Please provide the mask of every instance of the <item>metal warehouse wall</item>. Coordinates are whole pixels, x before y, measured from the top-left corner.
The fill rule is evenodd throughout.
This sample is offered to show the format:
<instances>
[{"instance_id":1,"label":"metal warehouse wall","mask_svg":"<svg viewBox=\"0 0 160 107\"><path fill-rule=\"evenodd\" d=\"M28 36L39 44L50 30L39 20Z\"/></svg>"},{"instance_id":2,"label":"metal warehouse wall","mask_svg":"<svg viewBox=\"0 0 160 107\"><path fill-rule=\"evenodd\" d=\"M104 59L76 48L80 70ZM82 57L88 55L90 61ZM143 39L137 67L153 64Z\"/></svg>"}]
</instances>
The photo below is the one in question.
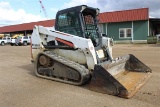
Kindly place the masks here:
<instances>
[{"instance_id":1,"label":"metal warehouse wall","mask_svg":"<svg viewBox=\"0 0 160 107\"><path fill-rule=\"evenodd\" d=\"M107 35L110 37L113 37L115 41L116 40L120 41L123 40L131 40L131 38L119 38L119 29L122 28L132 28L132 22L121 22L117 23L108 23L107 29L108 27L107 31Z\"/></svg>"},{"instance_id":2,"label":"metal warehouse wall","mask_svg":"<svg viewBox=\"0 0 160 107\"><path fill-rule=\"evenodd\" d=\"M113 37L115 41L122 41L127 40L131 41L132 39L132 38L119 38L119 29L122 28L132 28L132 23L131 21L129 22L122 22L108 23L107 28L107 34L109 37ZM148 21L134 21L133 24L133 36L133 40L147 40L148 32Z\"/></svg>"},{"instance_id":3,"label":"metal warehouse wall","mask_svg":"<svg viewBox=\"0 0 160 107\"><path fill-rule=\"evenodd\" d=\"M134 27L133 28L134 36L134 40L147 40L147 36L149 36L148 33L148 21L137 21L133 22L133 24Z\"/></svg>"}]
</instances>

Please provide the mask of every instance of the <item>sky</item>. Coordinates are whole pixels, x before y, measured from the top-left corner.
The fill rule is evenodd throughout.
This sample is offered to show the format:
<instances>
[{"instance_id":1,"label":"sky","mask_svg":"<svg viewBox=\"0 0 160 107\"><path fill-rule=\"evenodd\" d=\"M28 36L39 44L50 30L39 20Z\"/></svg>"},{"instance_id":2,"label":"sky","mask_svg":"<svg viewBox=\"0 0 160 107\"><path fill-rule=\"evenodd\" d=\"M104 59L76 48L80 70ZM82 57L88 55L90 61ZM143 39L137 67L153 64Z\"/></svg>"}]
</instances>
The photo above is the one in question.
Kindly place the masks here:
<instances>
[{"instance_id":1,"label":"sky","mask_svg":"<svg viewBox=\"0 0 160 107\"><path fill-rule=\"evenodd\" d=\"M149 8L149 16L151 17L160 18L160 0L41 0L47 14L47 18L40 4L39 0L0 0L0 26L5 26L18 24L32 22L40 21L44 20L55 19L56 12L63 9L79 5L87 5L93 7L99 8L100 10L100 12L107 12L116 11L133 9L142 8Z\"/></svg>"}]
</instances>

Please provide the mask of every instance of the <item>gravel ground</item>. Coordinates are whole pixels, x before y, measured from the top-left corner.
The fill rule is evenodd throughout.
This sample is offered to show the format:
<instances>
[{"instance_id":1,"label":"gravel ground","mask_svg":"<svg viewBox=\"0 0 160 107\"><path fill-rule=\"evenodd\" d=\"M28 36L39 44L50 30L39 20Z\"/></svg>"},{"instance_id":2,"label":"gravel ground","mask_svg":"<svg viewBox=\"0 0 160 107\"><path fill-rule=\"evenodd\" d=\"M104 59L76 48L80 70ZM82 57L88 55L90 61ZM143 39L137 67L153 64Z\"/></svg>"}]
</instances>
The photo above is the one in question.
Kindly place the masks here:
<instances>
[{"instance_id":1,"label":"gravel ground","mask_svg":"<svg viewBox=\"0 0 160 107\"><path fill-rule=\"evenodd\" d=\"M30 52L30 46L10 46L8 45L4 46L0 46L0 60L1 58L0 65L0 107L65 107L122 107L160 107L160 44L134 44L136 45L128 44L116 44L113 48L113 56L116 57L121 56L127 54L132 54L134 55L152 69L153 75L149 80L139 91L135 96L130 99L126 99L114 96L94 92L87 89L83 86L75 86L62 83L44 79L36 77L34 73L34 67L31 63Z\"/></svg>"}]
</instances>

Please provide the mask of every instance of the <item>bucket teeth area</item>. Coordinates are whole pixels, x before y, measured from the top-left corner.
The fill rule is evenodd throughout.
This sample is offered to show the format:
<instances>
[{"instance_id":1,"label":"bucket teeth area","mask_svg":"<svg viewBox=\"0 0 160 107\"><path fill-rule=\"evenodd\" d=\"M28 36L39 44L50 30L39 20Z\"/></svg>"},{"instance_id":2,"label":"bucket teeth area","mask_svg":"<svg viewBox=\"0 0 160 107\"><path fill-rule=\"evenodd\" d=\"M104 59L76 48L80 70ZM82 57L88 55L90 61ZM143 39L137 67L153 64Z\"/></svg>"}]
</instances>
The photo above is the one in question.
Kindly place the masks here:
<instances>
[{"instance_id":1,"label":"bucket teeth area","mask_svg":"<svg viewBox=\"0 0 160 107\"><path fill-rule=\"evenodd\" d=\"M148 72L150 73L135 72L127 72L126 70L126 73L118 76L116 78L119 83L125 87L127 91L127 95L122 95L124 94L120 95L120 96L128 98L132 97L146 82L150 77L151 76L150 74L152 73Z\"/></svg>"},{"instance_id":2,"label":"bucket teeth area","mask_svg":"<svg viewBox=\"0 0 160 107\"><path fill-rule=\"evenodd\" d=\"M97 65L95 65L94 70L92 74L92 78L90 84L90 90L96 91L98 92L110 94L115 95L126 98L131 98L146 82L151 76L151 69L144 64L135 57L136 56L131 55L128 55L121 57L121 59L114 62L108 63L104 63Z\"/></svg>"}]
</instances>

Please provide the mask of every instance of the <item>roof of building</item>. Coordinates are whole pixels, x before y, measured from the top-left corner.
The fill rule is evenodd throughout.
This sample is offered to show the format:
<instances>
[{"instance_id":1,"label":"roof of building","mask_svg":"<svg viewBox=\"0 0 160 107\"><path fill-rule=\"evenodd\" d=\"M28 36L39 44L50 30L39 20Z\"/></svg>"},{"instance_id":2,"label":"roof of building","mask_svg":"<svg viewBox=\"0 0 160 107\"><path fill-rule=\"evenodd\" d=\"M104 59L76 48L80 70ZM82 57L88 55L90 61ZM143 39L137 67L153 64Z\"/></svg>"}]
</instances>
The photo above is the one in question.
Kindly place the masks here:
<instances>
[{"instance_id":1,"label":"roof of building","mask_svg":"<svg viewBox=\"0 0 160 107\"><path fill-rule=\"evenodd\" d=\"M140 20L147 20L149 19L149 15L148 8L141 8L139 9L126 10L120 11L108 12L100 13L99 15L99 19L100 19L99 23L103 23L116 22L133 21ZM52 20L48 20L36 22L26 23L14 25L0 27L0 33L15 32L17 31L32 30L35 25L39 25L47 27L52 27L53 25L54 27L55 21L53 18Z\"/></svg>"},{"instance_id":2,"label":"roof of building","mask_svg":"<svg viewBox=\"0 0 160 107\"><path fill-rule=\"evenodd\" d=\"M33 29L35 25L39 25L47 27L53 27L55 22L55 20L51 19L53 20L48 20L35 22L27 23L20 24L7 26L0 27L0 33L12 32L21 31L28 30L32 30Z\"/></svg>"},{"instance_id":3,"label":"roof of building","mask_svg":"<svg viewBox=\"0 0 160 107\"><path fill-rule=\"evenodd\" d=\"M148 8L141 8L139 9L125 10L121 11L107 12L101 13L99 14L100 22L101 23L116 22L132 21L141 20L148 20L149 18L149 13Z\"/></svg>"}]
</instances>

